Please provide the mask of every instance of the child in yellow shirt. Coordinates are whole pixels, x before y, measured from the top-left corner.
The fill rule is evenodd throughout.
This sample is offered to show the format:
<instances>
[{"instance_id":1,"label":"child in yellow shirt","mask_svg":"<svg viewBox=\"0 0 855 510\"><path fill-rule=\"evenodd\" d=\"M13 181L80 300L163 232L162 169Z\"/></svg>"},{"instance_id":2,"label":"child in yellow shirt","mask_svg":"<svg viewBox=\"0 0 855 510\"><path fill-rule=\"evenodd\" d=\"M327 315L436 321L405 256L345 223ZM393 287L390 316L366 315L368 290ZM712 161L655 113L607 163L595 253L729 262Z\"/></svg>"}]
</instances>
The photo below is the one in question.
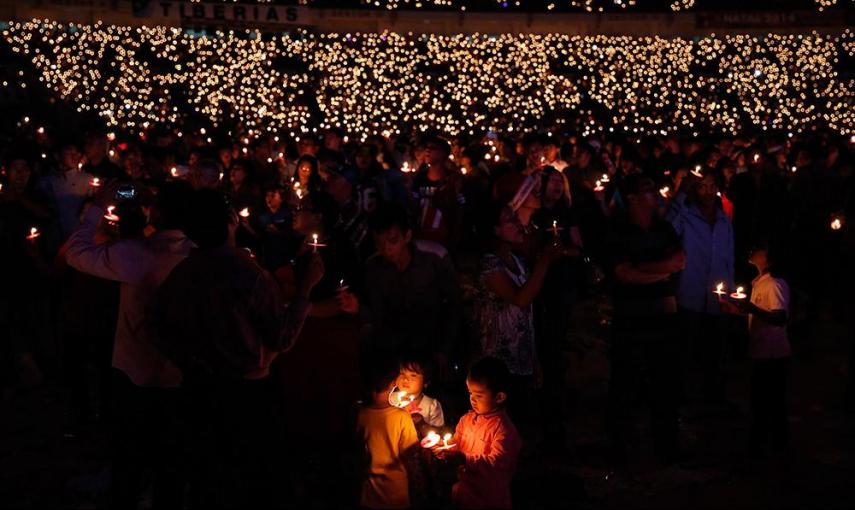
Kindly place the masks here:
<instances>
[{"instance_id":1,"label":"child in yellow shirt","mask_svg":"<svg viewBox=\"0 0 855 510\"><path fill-rule=\"evenodd\" d=\"M398 365L392 360L382 360L377 358L368 371L367 383L370 397L360 409L358 419L358 434L363 441L368 467L364 476L361 490L360 505L365 508L388 509L406 508L410 506L410 499L407 466L416 455L419 447L417 434L413 421L408 412L391 405L389 399L399 373Z\"/></svg>"}]
</instances>

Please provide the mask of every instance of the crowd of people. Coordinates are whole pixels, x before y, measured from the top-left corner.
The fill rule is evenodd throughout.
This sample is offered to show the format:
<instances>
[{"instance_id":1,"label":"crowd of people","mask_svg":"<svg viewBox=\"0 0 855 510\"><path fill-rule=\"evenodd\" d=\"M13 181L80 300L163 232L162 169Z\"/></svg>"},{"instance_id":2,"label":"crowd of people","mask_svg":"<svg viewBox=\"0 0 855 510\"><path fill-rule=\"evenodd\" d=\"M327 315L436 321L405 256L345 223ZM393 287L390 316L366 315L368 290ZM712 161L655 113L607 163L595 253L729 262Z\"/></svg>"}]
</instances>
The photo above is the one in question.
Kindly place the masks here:
<instances>
[{"instance_id":1,"label":"crowd of people","mask_svg":"<svg viewBox=\"0 0 855 510\"><path fill-rule=\"evenodd\" d=\"M806 337L824 302L844 313L853 301L844 290L855 283L855 234L847 220L855 218L855 140L821 129L792 134L626 137L569 133L559 128L512 138L495 133L452 139L429 133L361 139L335 128L293 138L255 131L152 130L144 137L94 130L79 139L34 127L4 149L0 195L0 238L4 288L2 310L3 387L34 388L46 379L61 382L68 406L66 435L73 439L107 422L113 438L111 482L105 501L110 508L135 508L146 485L152 488L154 508L299 506L319 498L332 506L509 508L516 459L536 439L544 452L573 455L565 350L579 303L605 296L609 306L609 393L603 428L611 463L626 464L640 395L645 394L657 460L666 466L691 456L682 444L677 417L688 401L727 406L724 362L733 356L752 359L751 431L745 454L758 458L787 452L787 380L792 341Z\"/></svg>"}]
</instances>

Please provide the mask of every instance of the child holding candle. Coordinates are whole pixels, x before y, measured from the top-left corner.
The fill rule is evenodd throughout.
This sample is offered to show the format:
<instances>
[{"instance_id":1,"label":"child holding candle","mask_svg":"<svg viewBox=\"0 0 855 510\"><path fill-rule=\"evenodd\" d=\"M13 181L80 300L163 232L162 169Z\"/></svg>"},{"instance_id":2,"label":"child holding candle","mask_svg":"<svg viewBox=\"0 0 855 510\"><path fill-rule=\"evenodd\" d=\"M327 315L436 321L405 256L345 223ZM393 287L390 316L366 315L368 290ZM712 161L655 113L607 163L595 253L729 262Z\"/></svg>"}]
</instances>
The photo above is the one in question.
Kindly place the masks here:
<instances>
[{"instance_id":1,"label":"child holding candle","mask_svg":"<svg viewBox=\"0 0 855 510\"><path fill-rule=\"evenodd\" d=\"M510 486L516 467L517 460L522 444L519 434L505 411L505 404L507 400L510 374L505 364L497 358L483 358L472 366L466 381L472 408L458 423L455 433L446 447L442 441L435 449L437 457L452 460L456 459L464 464L458 470L458 481L452 489L452 500L458 508L512 508Z\"/></svg>"},{"instance_id":2,"label":"child holding candle","mask_svg":"<svg viewBox=\"0 0 855 510\"><path fill-rule=\"evenodd\" d=\"M753 363L751 387L751 400L752 420L749 443L750 455L760 457L764 456L770 440L773 449L781 452L786 449L788 441L787 406L787 380L789 360L791 352L787 331L787 326L790 290L787 282L778 276L775 255L766 244L760 244L751 251L749 261L758 270L759 276L753 280L750 301L743 300L722 301L722 308L730 313L748 314L749 334L749 350Z\"/></svg>"},{"instance_id":3,"label":"child holding candle","mask_svg":"<svg viewBox=\"0 0 855 510\"><path fill-rule=\"evenodd\" d=\"M402 408L410 412L416 427L421 430L427 426L440 428L445 425L443 410L439 401L424 394L424 389L431 383L431 371L429 367L429 363L415 356L404 356L401 361L399 375L397 379L397 387L399 391L406 393L404 403L412 397L411 401Z\"/></svg>"},{"instance_id":4,"label":"child holding candle","mask_svg":"<svg viewBox=\"0 0 855 510\"><path fill-rule=\"evenodd\" d=\"M394 388L399 372L398 367L384 356L378 355L373 357L366 381L370 398L362 406L357 419L358 433L363 442L367 467L361 487L360 506L367 508L405 508L410 507L409 474L417 454L419 445L416 430L409 413L390 404L389 397Z\"/></svg>"}]
</instances>

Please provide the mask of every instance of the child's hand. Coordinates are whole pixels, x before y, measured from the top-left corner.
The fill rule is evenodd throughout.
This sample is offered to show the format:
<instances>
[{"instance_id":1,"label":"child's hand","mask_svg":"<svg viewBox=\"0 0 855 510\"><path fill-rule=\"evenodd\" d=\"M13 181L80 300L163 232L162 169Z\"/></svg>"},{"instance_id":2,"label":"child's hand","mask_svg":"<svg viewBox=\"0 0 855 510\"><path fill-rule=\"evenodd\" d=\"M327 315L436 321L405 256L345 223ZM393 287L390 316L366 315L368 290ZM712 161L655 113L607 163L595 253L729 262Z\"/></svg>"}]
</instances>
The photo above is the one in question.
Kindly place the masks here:
<instances>
[{"instance_id":1,"label":"child's hand","mask_svg":"<svg viewBox=\"0 0 855 510\"><path fill-rule=\"evenodd\" d=\"M455 446L449 448L445 448L438 446L433 449L435 456L439 459L454 463L456 462L463 463L465 462L465 455Z\"/></svg>"}]
</instances>

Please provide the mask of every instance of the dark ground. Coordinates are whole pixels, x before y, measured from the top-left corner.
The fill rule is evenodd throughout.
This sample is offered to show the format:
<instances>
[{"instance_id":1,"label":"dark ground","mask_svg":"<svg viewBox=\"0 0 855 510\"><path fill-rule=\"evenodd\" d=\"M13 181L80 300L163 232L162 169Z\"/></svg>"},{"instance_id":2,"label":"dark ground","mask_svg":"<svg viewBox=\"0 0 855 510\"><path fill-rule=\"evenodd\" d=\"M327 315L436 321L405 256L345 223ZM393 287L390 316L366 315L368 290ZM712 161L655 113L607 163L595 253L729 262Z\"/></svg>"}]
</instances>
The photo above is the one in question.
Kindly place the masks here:
<instances>
[{"instance_id":1,"label":"dark ground","mask_svg":"<svg viewBox=\"0 0 855 510\"><path fill-rule=\"evenodd\" d=\"M790 384L790 415L792 450L790 457L748 462L744 453L747 439L749 360L731 357L726 366L729 405L719 408L690 403L681 414L682 436L693 458L679 467L657 467L646 431L644 411L640 412L638 442L631 450L629 468L614 472L606 460L602 429L607 389L608 366L605 356L605 344L594 331L600 331L593 306L579 312L578 326L567 353L572 406L569 422L573 446L569 455L553 455L539 446L536 432L523 427L526 444L518 470L514 496L518 507L634 508L855 508L855 414L846 408L846 362L851 332L827 315L813 325L807 338L795 342ZM64 404L58 387L49 383L36 391L7 391L0 405L0 508L92 508L109 479L109 454L106 432L95 427L93 434L72 439L64 437Z\"/></svg>"}]
</instances>

